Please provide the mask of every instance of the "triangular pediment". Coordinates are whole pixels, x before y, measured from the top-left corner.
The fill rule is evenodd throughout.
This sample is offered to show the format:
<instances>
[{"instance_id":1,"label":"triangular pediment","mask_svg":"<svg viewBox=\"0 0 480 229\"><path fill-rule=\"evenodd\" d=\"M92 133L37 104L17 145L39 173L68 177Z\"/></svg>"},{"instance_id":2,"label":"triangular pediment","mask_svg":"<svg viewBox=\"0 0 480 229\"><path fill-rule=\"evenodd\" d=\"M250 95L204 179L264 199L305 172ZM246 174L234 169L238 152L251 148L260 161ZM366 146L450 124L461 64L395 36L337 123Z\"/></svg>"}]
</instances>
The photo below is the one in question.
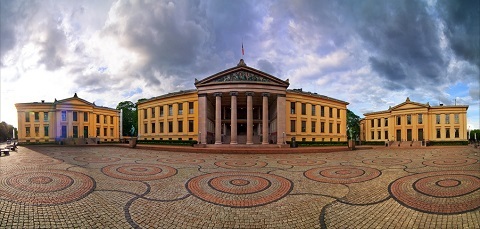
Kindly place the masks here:
<instances>
[{"instance_id":1,"label":"triangular pediment","mask_svg":"<svg viewBox=\"0 0 480 229\"><path fill-rule=\"evenodd\" d=\"M415 102L410 101L410 100L408 97L406 101L391 108L389 110L393 111L396 110L414 109L419 108L427 108L430 106L427 104L423 104Z\"/></svg>"},{"instance_id":2,"label":"triangular pediment","mask_svg":"<svg viewBox=\"0 0 480 229\"><path fill-rule=\"evenodd\" d=\"M217 84L227 84L232 83L236 84L241 83L249 83L266 84L273 85L282 86L286 88L289 84L287 79L287 81L282 80L267 73L261 71L254 68L249 67L244 64L242 59L240 63L237 67L231 68L226 70L207 77L200 81L196 80L195 85L197 88L203 86Z\"/></svg>"},{"instance_id":3,"label":"triangular pediment","mask_svg":"<svg viewBox=\"0 0 480 229\"><path fill-rule=\"evenodd\" d=\"M56 101L55 103L58 105L80 105L93 106L95 105L83 99L79 98L75 96L73 97L61 100Z\"/></svg>"}]
</instances>

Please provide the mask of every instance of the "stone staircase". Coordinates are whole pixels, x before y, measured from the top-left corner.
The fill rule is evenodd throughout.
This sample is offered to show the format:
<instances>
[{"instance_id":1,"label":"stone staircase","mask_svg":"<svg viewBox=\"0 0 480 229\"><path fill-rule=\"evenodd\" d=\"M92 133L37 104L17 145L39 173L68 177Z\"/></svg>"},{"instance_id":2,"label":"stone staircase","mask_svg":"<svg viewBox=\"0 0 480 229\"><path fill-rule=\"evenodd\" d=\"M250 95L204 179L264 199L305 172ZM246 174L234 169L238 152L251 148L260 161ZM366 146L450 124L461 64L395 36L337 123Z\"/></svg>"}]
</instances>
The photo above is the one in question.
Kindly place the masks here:
<instances>
[{"instance_id":1,"label":"stone staircase","mask_svg":"<svg viewBox=\"0 0 480 229\"><path fill-rule=\"evenodd\" d=\"M399 147L403 148L412 147L420 147L422 146L422 142L420 141L390 141L389 143L390 147Z\"/></svg>"}]
</instances>

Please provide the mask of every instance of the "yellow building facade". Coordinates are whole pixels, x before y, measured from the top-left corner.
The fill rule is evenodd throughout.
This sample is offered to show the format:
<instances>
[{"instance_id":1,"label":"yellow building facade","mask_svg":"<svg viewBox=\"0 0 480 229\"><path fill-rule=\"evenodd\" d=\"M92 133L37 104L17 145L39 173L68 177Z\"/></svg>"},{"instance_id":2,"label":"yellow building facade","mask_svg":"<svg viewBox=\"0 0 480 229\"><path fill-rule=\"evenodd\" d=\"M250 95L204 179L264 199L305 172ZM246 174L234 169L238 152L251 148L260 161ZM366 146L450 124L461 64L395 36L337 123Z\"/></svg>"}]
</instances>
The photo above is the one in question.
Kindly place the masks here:
<instances>
[{"instance_id":1,"label":"yellow building facade","mask_svg":"<svg viewBox=\"0 0 480 229\"><path fill-rule=\"evenodd\" d=\"M300 89L288 90L289 82L277 78L269 74L247 66L241 59L237 66L223 71L200 80L196 80L195 85L197 89L172 93L152 98L138 103L139 140L195 140L202 144L228 144L232 145L243 144L282 144L294 137L299 141L346 141L346 110L347 102L335 99L314 93L304 92Z\"/></svg>"},{"instance_id":2,"label":"yellow building facade","mask_svg":"<svg viewBox=\"0 0 480 229\"><path fill-rule=\"evenodd\" d=\"M75 144L92 144L98 141L105 142L120 141L120 111L110 108L98 106L80 98L75 94L73 97L52 102L45 102L45 101L29 103L19 103L15 104L17 110L18 122L18 142L63 142Z\"/></svg>"},{"instance_id":3,"label":"yellow building facade","mask_svg":"<svg viewBox=\"0 0 480 229\"><path fill-rule=\"evenodd\" d=\"M363 114L365 118L361 120L360 127L361 136L360 137L362 141L396 141L400 142L425 141L467 141L467 115L468 105L448 105L430 106L428 103L424 104L410 101L408 97L405 102L390 108L388 110Z\"/></svg>"}]
</instances>

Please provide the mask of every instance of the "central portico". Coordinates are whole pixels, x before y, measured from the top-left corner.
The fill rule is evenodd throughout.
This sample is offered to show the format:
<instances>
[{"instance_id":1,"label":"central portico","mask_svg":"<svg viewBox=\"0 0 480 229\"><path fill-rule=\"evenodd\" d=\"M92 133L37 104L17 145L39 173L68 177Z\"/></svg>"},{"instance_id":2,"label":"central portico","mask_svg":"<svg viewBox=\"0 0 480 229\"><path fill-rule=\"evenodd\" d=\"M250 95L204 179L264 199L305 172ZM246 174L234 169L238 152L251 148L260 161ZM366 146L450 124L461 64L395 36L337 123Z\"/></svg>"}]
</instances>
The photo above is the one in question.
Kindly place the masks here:
<instances>
[{"instance_id":1,"label":"central portico","mask_svg":"<svg viewBox=\"0 0 480 229\"><path fill-rule=\"evenodd\" d=\"M195 85L197 89L198 97L198 116L199 144L206 144L210 143L221 144L268 144L273 143L280 144L284 144L285 140L286 116L286 90L289 85L288 80L284 81L273 76L253 68L247 66L242 58L237 66L218 73L208 77L200 81L196 80Z\"/></svg>"}]
</instances>

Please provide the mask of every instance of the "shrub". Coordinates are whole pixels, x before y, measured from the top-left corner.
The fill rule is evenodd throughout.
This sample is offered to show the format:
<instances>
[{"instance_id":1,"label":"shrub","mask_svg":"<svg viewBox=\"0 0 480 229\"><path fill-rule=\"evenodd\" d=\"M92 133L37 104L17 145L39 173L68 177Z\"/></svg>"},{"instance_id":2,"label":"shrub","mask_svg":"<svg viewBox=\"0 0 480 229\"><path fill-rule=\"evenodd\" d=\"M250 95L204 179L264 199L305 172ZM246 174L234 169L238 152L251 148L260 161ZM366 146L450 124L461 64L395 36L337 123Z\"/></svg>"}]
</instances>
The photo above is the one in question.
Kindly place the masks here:
<instances>
[{"instance_id":1,"label":"shrub","mask_svg":"<svg viewBox=\"0 0 480 229\"><path fill-rule=\"evenodd\" d=\"M197 144L197 141L195 140L139 140L138 139L137 144L145 144L164 145L179 145L192 146L195 144Z\"/></svg>"},{"instance_id":2,"label":"shrub","mask_svg":"<svg viewBox=\"0 0 480 229\"><path fill-rule=\"evenodd\" d=\"M337 142L323 141L296 141L296 144L300 147L326 146L347 146L348 144L348 142L344 141ZM292 142L290 141L286 141L287 144L289 144Z\"/></svg>"},{"instance_id":3,"label":"shrub","mask_svg":"<svg viewBox=\"0 0 480 229\"><path fill-rule=\"evenodd\" d=\"M429 146L447 146L464 145L468 145L468 141L428 141L427 144Z\"/></svg>"}]
</instances>

